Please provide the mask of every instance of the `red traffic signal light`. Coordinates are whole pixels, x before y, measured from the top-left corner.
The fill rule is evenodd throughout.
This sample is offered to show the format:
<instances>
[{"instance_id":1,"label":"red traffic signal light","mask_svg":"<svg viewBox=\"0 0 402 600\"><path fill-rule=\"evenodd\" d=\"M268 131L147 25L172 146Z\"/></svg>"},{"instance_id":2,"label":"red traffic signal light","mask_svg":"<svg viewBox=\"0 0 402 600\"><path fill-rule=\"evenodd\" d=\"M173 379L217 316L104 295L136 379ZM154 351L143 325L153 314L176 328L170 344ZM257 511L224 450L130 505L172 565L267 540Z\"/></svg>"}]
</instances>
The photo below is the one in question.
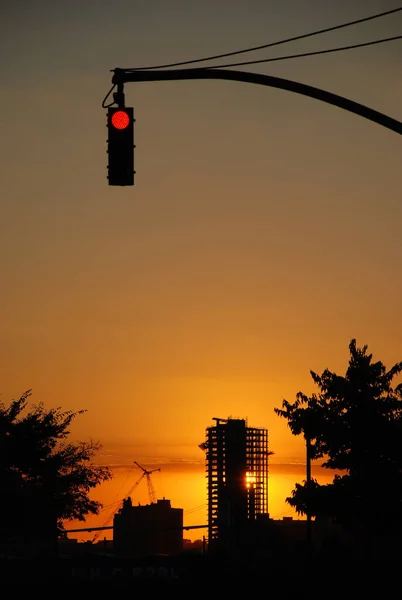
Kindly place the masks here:
<instances>
[{"instance_id":1,"label":"red traffic signal light","mask_svg":"<svg viewBox=\"0 0 402 600\"><path fill-rule=\"evenodd\" d=\"M134 185L134 110L132 107L128 108L123 108L109 107L107 117L108 139L108 179L109 185L118 186L125 186Z\"/></svg>"},{"instance_id":2,"label":"red traffic signal light","mask_svg":"<svg viewBox=\"0 0 402 600\"><path fill-rule=\"evenodd\" d=\"M121 130L125 129L129 126L130 122L130 118L128 114L125 110L119 110L115 112L114 112L111 117L111 123L113 127L119 130Z\"/></svg>"}]
</instances>

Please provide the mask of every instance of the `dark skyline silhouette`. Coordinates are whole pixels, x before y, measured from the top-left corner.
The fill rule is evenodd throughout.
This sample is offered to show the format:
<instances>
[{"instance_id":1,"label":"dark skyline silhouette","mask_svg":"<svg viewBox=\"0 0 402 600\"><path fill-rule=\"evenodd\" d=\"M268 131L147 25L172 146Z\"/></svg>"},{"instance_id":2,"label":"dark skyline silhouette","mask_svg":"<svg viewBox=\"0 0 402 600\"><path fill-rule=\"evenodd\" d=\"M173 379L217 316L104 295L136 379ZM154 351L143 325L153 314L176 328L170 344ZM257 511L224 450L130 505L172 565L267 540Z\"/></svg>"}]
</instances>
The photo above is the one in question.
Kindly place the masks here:
<instances>
[{"instance_id":1,"label":"dark skyline silhouette","mask_svg":"<svg viewBox=\"0 0 402 600\"><path fill-rule=\"evenodd\" d=\"M398 554L398 540L402 525L400 514L401 467L402 383L393 383L402 371L402 361L388 368L370 353L367 345L359 347L353 338L349 345L349 364L344 377L326 368L321 375L310 372L320 391L309 396L299 391L293 404L286 400L274 412L288 421L291 435L303 436L308 451L303 482L297 482L291 496L285 500L308 520L293 521L292 517L274 519L269 511L269 456L274 454L268 443L268 429L257 428L243 418L212 418L215 424L206 428L205 441L198 446L205 453L207 514L208 524L194 527L206 529L201 554L248 562L253 558L285 555L294 560L305 553L319 557L328 554L345 553L353 560L380 560ZM8 516L0 530L1 552L3 559L46 559L59 557L59 538L69 558L87 555L136 559L162 555L177 557L184 553L183 533L186 529L183 507L172 507L170 498L158 498L150 475L161 470L146 468L137 461L132 463L143 472L118 505L114 504L106 521L98 526L91 542L74 546L66 536L86 530L70 528L67 524L77 518L83 522L88 514L99 514L102 505L90 498L88 492L113 476L109 468L97 466L92 460L101 447L93 442L74 444L69 439L71 423L85 411L73 413L28 404L31 392L26 392L19 400L0 405L1 481L5 491L1 501L2 512ZM321 460L323 467L333 472L332 484L321 485L312 477L311 461ZM133 503L132 494L144 478L147 484L149 502L145 505ZM112 546L98 540L102 531L109 529L112 521Z\"/></svg>"}]
</instances>

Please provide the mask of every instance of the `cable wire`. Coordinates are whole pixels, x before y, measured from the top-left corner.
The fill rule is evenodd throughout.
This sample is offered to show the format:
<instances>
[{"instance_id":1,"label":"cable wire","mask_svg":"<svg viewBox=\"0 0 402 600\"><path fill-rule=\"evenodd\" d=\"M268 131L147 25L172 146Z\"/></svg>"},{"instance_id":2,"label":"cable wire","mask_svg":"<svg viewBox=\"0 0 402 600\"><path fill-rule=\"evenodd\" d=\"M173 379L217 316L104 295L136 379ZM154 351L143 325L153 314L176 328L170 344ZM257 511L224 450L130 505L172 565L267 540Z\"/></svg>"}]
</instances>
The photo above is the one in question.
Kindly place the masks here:
<instances>
[{"instance_id":1,"label":"cable wire","mask_svg":"<svg viewBox=\"0 0 402 600\"><path fill-rule=\"evenodd\" d=\"M167 68L187 65L219 59L269 48L280 45L326 33L373 20L393 14L402 11L402 5L401 7L386 11L362 18L337 25L288 38L262 45L238 50L226 53L208 56L201 58L159 65L124 69L125 71L146 70L162 69Z\"/></svg>"},{"instance_id":2,"label":"cable wire","mask_svg":"<svg viewBox=\"0 0 402 600\"><path fill-rule=\"evenodd\" d=\"M186 516L198 511L205 509L207 506L207 504L205 503L203 504L198 506L187 510L184 513L185 517Z\"/></svg>"},{"instance_id":3,"label":"cable wire","mask_svg":"<svg viewBox=\"0 0 402 600\"><path fill-rule=\"evenodd\" d=\"M198 70L202 70L215 69L229 67L235 67L245 65L251 65L270 62L281 61L298 58L332 53L354 49L371 46L402 39L402 35L400 35L387 38L383 38L362 43L316 51L297 54L274 57L263 59L226 64L214 65L207 67L199 67Z\"/></svg>"},{"instance_id":4,"label":"cable wire","mask_svg":"<svg viewBox=\"0 0 402 600\"><path fill-rule=\"evenodd\" d=\"M111 102L111 103L106 105L105 103L107 99L111 94L116 87L116 84L114 84L106 95L102 102L102 108L108 108L114 105L115 103L115 101Z\"/></svg>"}]
</instances>

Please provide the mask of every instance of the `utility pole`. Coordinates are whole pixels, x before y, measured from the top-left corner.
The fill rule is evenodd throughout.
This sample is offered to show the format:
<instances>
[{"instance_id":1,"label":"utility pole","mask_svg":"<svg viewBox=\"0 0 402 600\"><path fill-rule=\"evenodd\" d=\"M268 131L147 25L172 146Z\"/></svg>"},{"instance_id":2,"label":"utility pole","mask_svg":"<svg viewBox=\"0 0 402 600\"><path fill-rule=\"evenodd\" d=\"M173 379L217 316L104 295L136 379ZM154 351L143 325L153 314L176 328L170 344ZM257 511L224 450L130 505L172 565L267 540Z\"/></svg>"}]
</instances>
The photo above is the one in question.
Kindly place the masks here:
<instances>
[{"instance_id":1,"label":"utility pole","mask_svg":"<svg viewBox=\"0 0 402 600\"><path fill-rule=\"evenodd\" d=\"M311 478L311 442L309 437L305 435L306 449L306 475L307 489L310 490ZM310 551L312 546L312 518L311 511L308 509L306 516L307 521L306 524L306 535L307 541L308 551Z\"/></svg>"}]
</instances>

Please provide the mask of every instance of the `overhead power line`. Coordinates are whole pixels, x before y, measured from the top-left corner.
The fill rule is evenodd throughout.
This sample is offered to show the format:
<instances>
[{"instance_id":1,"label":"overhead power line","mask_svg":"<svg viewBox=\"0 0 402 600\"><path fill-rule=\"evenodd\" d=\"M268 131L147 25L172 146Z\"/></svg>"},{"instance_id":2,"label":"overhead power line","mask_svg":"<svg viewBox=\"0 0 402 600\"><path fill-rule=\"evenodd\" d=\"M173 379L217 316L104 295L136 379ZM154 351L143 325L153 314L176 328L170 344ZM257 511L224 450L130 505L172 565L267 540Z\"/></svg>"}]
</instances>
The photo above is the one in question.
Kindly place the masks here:
<instances>
[{"instance_id":1,"label":"overhead power line","mask_svg":"<svg viewBox=\"0 0 402 600\"><path fill-rule=\"evenodd\" d=\"M272 57L267 59L263 59L226 64L214 65L207 67L201 67L198 69L215 69L229 67L235 67L245 65L251 65L270 62L281 61L298 58L319 55L332 53L376 45L402 39L402 35L380 39L362 43L351 45L303 53L276 57Z\"/></svg>"},{"instance_id":2,"label":"overhead power line","mask_svg":"<svg viewBox=\"0 0 402 600\"><path fill-rule=\"evenodd\" d=\"M273 42L258 46L238 50L226 53L220 54L194 59L172 63L158 65L124 69L126 71L145 70L162 69L193 64L220 59L265 49L303 39L348 27L384 17L402 11L402 5L401 7L379 13L366 17L318 30ZM250 63L242 63L245 64L252 64Z\"/></svg>"}]
</instances>

